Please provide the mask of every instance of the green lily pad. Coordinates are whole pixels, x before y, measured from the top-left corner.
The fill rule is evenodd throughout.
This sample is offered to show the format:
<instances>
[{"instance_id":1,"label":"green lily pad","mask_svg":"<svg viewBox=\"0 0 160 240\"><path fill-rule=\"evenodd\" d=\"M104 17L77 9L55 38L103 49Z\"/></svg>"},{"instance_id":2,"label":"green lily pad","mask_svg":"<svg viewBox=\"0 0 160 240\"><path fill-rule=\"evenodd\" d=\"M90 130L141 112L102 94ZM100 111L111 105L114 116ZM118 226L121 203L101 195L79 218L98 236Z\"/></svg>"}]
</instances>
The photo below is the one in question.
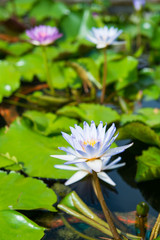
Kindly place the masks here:
<instances>
[{"instance_id":1,"label":"green lily pad","mask_svg":"<svg viewBox=\"0 0 160 240\"><path fill-rule=\"evenodd\" d=\"M0 221L1 225L0 232L1 240L11 239L14 240L18 240L23 238L23 240L29 240L27 239L34 240L39 240L43 237L45 228L39 226L35 223L22 214L15 211L5 210L1 210L0 213Z\"/></svg>"},{"instance_id":2,"label":"green lily pad","mask_svg":"<svg viewBox=\"0 0 160 240\"><path fill-rule=\"evenodd\" d=\"M139 122L131 122L122 127L118 129L119 133L119 139L125 139L129 138L133 139L137 139L145 143L158 146L159 148L160 146L160 139L159 135L148 126L143 124Z\"/></svg>"},{"instance_id":3,"label":"green lily pad","mask_svg":"<svg viewBox=\"0 0 160 240\"><path fill-rule=\"evenodd\" d=\"M160 178L160 157L159 159L160 153L160 149L153 147L151 147L147 150L143 151L142 155L137 157L136 159L138 162L137 172L136 175L136 181L140 182L141 181L154 180L152 179Z\"/></svg>"},{"instance_id":4,"label":"green lily pad","mask_svg":"<svg viewBox=\"0 0 160 240\"><path fill-rule=\"evenodd\" d=\"M89 122L93 120L95 121L96 125L98 125L100 121L107 122L108 124L119 120L120 117L118 113L114 110L108 107L103 106L98 104L89 104L83 103L78 106L79 107L73 106L66 106L62 108L57 111L57 114L62 115L64 115L70 117L80 118L81 120L85 120Z\"/></svg>"},{"instance_id":5,"label":"green lily pad","mask_svg":"<svg viewBox=\"0 0 160 240\"><path fill-rule=\"evenodd\" d=\"M6 61L0 61L0 85L1 83L0 90L0 102L2 101L3 97L9 97L13 92L19 88L20 84L20 74L17 70L13 65Z\"/></svg>"},{"instance_id":6,"label":"green lily pad","mask_svg":"<svg viewBox=\"0 0 160 240\"><path fill-rule=\"evenodd\" d=\"M54 168L54 164L63 164L63 161L50 157L50 155L59 154L64 154L57 148L63 146L65 147L69 145L67 143L61 135L53 137L47 137L37 133L30 129L31 128L24 123L26 122L18 120L11 124L7 132L3 129L0 133L0 153L6 154L8 152L11 156L15 156L18 162L22 164L24 172L31 176L37 177L52 178L57 179L55 178L65 179L70 178L73 172ZM9 168L12 169L12 167Z\"/></svg>"},{"instance_id":7,"label":"green lily pad","mask_svg":"<svg viewBox=\"0 0 160 240\"><path fill-rule=\"evenodd\" d=\"M63 3L61 2L54 2L50 0L46 0L45 2L42 0L36 2L38 3L33 7L29 13L30 17L35 17L37 21L41 21L45 18L48 18L48 16L53 17L51 18L56 19L58 20L62 18L64 16L69 14L70 12L69 8Z\"/></svg>"},{"instance_id":8,"label":"green lily pad","mask_svg":"<svg viewBox=\"0 0 160 240\"><path fill-rule=\"evenodd\" d=\"M64 116L56 117L58 116L52 113L44 113L36 111L28 111L24 113L23 116L24 117L28 119L33 123L34 129L36 131L46 136L50 135L51 134L60 133L61 131L68 132L70 131L70 126L74 126L75 123L76 125L78 121L75 119L69 118Z\"/></svg>"},{"instance_id":9,"label":"green lily pad","mask_svg":"<svg viewBox=\"0 0 160 240\"><path fill-rule=\"evenodd\" d=\"M109 83L116 82L116 89L118 90L127 86L128 85L137 81L137 68L138 62L134 57L128 56L118 61L109 61L108 64L108 72L106 82Z\"/></svg>"},{"instance_id":10,"label":"green lily pad","mask_svg":"<svg viewBox=\"0 0 160 240\"><path fill-rule=\"evenodd\" d=\"M95 26L95 22L91 13L89 9L86 9L82 12L77 12L79 13L73 12L72 12L68 15L63 18L61 22L60 26L62 30L67 37L72 37L85 38L89 30L94 26ZM74 21L74 25L73 23ZM69 26L71 27L68 27Z\"/></svg>"},{"instance_id":11,"label":"green lily pad","mask_svg":"<svg viewBox=\"0 0 160 240\"><path fill-rule=\"evenodd\" d=\"M146 124L147 125L152 128L155 128L160 127L160 109L156 108L142 108L135 112L137 113L132 115L130 114L123 114L121 117L121 122L123 125L127 123L135 121L139 121Z\"/></svg>"},{"instance_id":12,"label":"green lily pad","mask_svg":"<svg viewBox=\"0 0 160 240\"><path fill-rule=\"evenodd\" d=\"M25 176L18 174L20 173L11 172L8 174L5 172L0 171L0 190L1 194L0 203L0 210L14 209L19 210L43 209L46 209L52 211L56 211L54 207L52 205L56 202L57 198L55 193L54 193L52 189L47 188L47 186L40 180L34 179L30 177L23 177Z\"/></svg>"},{"instance_id":13,"label":"green lily pad","mask_svg":"<svg viewBox=\"0 0 160 240\"><path fill-rule=\"evenodd\" d=\"M6 168L6 170L8 166L9 168L12 167L12 171L13 170L17 171L22 169L22 167L21 163L18 162L15 156L10 156L10 154L8 152L5 154L0 153L0 168Z\"/></svg>"}]
</instances>

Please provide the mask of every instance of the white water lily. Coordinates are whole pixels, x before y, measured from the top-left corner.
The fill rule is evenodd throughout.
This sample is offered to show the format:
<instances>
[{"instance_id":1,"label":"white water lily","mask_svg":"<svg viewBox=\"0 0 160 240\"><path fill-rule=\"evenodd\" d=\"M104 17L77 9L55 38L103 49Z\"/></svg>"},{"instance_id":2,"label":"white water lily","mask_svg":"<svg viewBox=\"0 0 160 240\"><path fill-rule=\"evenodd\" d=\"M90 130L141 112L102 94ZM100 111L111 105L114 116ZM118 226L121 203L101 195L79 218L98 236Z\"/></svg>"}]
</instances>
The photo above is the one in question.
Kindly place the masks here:
<instances>
[{"instance_id":1,"label":"white water lily","mask_svg":"<svg viewBox=\"0 0 160 240\"><path fill-rule=\"evenodd\" d=\"M109 28L107 26L103 26L105 27L97 28L93 27L89 33L86 38L90 41L97 45L95 47L99 49L107 47L109 45L114 44L116 39L122 32L122 30L118 30L118 29L113 27Z\"/></svg>"},{"instance_id":2,"label":"white water lily","mask_svg":"<svg viewBox=\"0 0 160 240\"><path fill-rule=\"evenodd\" d=\"M107 161L109 157L111 157L120 153L131 146L132 146L132 143L127 145L114 148L110 148L112 143L114 142L118 135L114 136L116 129L114 122L111 127L106 131L107 123L103 128L103 122L100 122L100 123L96 129L96 127L94 121L92 121L90 127L87 122L83 122L83 130L80 126L76 125L75 124L75 128L71 127L70 126L71 132L73 134L69 135L67 134L62 132L62 134L65 139L72 147L73 148L69 147L65 148L66 147L60 147L59 149L64 151L68 154L66 155L51 155L51 158L52 157L67 161L65 164L72 164L83 163L85 162L88 167L92 170L96 172L101 172L101 171L103 167L103 162Z\"/></svg>"},{"instance_id":3,"label":"white water lily","mask_svg":"<svg viewBox=\"0 0 160 240\"><path fill-rule=\"evenodd\" d=\"M65 183L65 185L69 185L74 183L82 179L88 175L92 174L92 169L88 167L89 166L85 163L80 163L79 164L75 164L76 166L57 165L53 166L56 168L66 170L77 171L76 173L72 175L72 177L68 179ZM98 177L105 182L113 186L117 185L112 180L107 174L107 173L103 171L107 170L110 170L115 169L121 167L125 165L125 163L116 164L121 160L121 157L119 157L113 161L111 163L110 160L111 158L109 157L105 159L102 164L102 170L99 172L97 174Z\"/></svg>"}]
</instances>

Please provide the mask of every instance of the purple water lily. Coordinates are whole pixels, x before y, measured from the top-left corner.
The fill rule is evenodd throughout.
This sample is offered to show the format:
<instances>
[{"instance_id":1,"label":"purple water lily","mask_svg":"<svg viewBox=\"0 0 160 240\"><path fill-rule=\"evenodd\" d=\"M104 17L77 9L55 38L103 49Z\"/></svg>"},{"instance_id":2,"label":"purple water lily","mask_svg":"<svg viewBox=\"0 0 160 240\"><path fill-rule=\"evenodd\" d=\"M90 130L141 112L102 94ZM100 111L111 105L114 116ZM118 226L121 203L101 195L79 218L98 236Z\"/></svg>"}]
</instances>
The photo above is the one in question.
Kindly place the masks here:
<instances>
[{"instance_id":1,"label":"purple water lily","mask_svg":"<svg viewBox=\"0 0 160 240\"><path fill-rule=\"evenodd\" d=\"M145 4L147 2L144 0L133 0L133 4L136 11L140 11Z\"/></svg>"},{"instance_id":2,"label":"purple water lily","mask_svg":"<svg viewBox=\"0 0 160 240\"><path fill-rule=\"evenodd\" d=\"M133 145L131 144L133 143L123 146L114 148L110 148L112 143L114 142L118 135L114 136L116 129L115 124L111 124L113 125L106 131L107 123L103 128L103 122L100 122L100 123L96 129L96 127L94 121L92 121L90 127L87 122L84 122L83 126L83 130L80 126L76 125L75 124L75 128L71 127L70 127L72 134L70 135L63 133L62 134L65 139L72 147L73 148L69 147L68 148L62 147L58 149L65 151L68 155L50 155L53 157L63 160L68 161L64 163L67 164L71 164L86 163L86 164L90 169L95 171L96 172L101 172L104 166L104 162L108 161L108 157L109 158L122 152L126 149Z\"/></svg>"},{"instance_id":3,"label":"purple water lily","mask_svg":"<svg viewBox=\"0 0 160 240\"><path fill-rule=\"evenodd\" d=\"M29 38L30 38L30 42L35 45L44 45L42 46L48 45L52 43L59 38L63 36L62 35L58 30L56 27L47 26L43 25L39 25L41 26L37 26L29 30L26 30L26 33Z\"/></svg>"},{"instance_id":4,"label":"purple water lily","mask_svg":"<svg viewBox=\"0 0 160 240\"><path fill-rule=\"evenodd\" d=\"M96 48L100 49L103 48L107 47L109 45L114 44L116 39L122 32L122 30L118 30L118 29L113 27L109 28L106 25L105 27L97 28L93 27L89 33L86 38L91 42L94 42L92 43L96 44Z\"/></svg>"}]
</instances>

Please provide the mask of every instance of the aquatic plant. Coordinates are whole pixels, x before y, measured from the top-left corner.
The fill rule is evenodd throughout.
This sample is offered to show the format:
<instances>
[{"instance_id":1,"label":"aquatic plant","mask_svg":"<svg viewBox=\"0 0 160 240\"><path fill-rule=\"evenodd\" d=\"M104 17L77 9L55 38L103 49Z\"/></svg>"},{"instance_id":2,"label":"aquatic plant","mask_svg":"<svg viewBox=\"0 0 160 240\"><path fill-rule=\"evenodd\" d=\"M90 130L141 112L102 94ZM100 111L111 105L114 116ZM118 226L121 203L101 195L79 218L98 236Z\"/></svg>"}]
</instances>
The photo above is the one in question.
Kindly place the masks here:
<instances>
[{"instance_id":1,"label":"aquatic plant","mask_svg":"<svg viewBox=\"0 0 160 240\"><path fill-rule=\"evenodd\" d=\"M47 82L49 87L50 87L51 93L54 94L54 91L52 81L50 75L48 63L47 53L46 50L46 46L52 43L59 38L62 37L63 34L59 33L59 30L55 27L48 26L42 25L40 25L26 31L27 36L31 39L29 40L33 45L37 45L42 47L43 58L44 62L45 69Z\"/></svg>"},{"instance_id":2,"label":"aquatic plant","mask_svg":"<svg viewBox=\"0 0 160 240\"><path fill-rule=\"evenodd\" d=\"M122 30L118 30L118 29L113 27L109 28L107 26L103 26L105 27L97 28L93 27L89 33L88 33L86 38L91 42L95 44L96 44L96 48L100 49L105 48L110 45L115 43L115 41L117 38L122 32Z\"/></svg>"},{"instance_id":3,"label":"aquatic plant","mask_svg":"<svg viewBox=\"0 0 160 240\"><path fill-rule=\"evenodd\" d=\"M133 0L133 4L136 11L140 11L145 4L147 2L144 0Z\"/></svg>"},{"instance_id":4,"label":"aquatic plant","mask_svg":"<svg viewBox=\"0 0 160 240\"><path fill-rule=\"evenodd\" d=\"M101 100L100 98L101 105L104 101L106 89L107 68L107 59L106 48L110 45L116 43L116 41L115 41L117 38L122 32L122 30L118 30L118 29L113 27L109 28L106 26L102 27L104 28L97 28L93 27L86 37L89 41L94 43L95 44L97 49L103 49L104 51L104 61L103 72L102 87Z\"/></svg>"},{"instance_id":5,"label":"aquatic plant","mask_svg":"<svg viewBox=\"0 0 160 240\"><path fill-rule=\"evenodd\" d=\"M34 45L40 45L44 46L48 45L52 43L59 38L63 36L62 35L56 27L47 26L43 25L39 25L41 26L37 26L26 31L27 36L31 39L29 41Z\"/></svg>"},{"instance_id":6,"label":"aquatic plant","mask_svg":"<svg viewBox=\"0 0 160 240\"><path fill-rule=\"evenodd\" d=\"M100 122L100 123L96 129L96 127L94 121L91 121L91 125L89 126L87 122L83 122L83 129L79 126L75 124L75 128L71 127L70 126L71 132L73 134L69 135L67 134L62 132L62 135L65 139L72 147L64 148L65 147L60 147L59 149L64 151L68 154L66 155L51 155L51 156L62 160L66 160L68 161L64 163L66 164L72 164L83 163L85 162L88 167L92 170L96 172L100 172L102 169L107 163L110 157L122 152L126 149L133 145L131 144L133 143L123 146L114 148L110 148L113 142L114 142L118 135L114 136L116 129L114 122L106 132L107 123L103 128L103 122Z\"/></svg>"},{"instance_id":7,"label":"aquatic plant","mask_svg":"<svg viewBox=\"0 0 160 240\"><path fill-rule=\"evenodd\" d=\"M103 210L104 214L114 238L115 239L120 240L121 238L115 227L108 208L104 200L99 181L98 177L103 180L112 185L116 184L110 179L106 173L101 170L113 169L124 165L124 163L115 165L121 160L118 158L109 164L107 165L111 157L120 153L132 145L132 143L127 145L110 149L111 145L115 140L118 135L114 136L116 129L115 124L112 124L110 128L106 131L107 123L103 128L103 124L102 120L96 129L94 121L91 121L90 127L87 122L83 122L83 129L79 126L75 124L75 128L70 127L72 133L71 136L67 134L62 132L62 134L65 139L73 148L69 147L67 148L61 147L60 150L67 152L67 155L50 155L53 157L68 161L64 164L76 164L77 167L66 166L58 165L54 166L61 169L72 170L78 170L66 183L66 185L71 184L78 181L83 178L90 173L92 176L93 184L93 188L95 192Z\"/></svg>"}]
</instances>

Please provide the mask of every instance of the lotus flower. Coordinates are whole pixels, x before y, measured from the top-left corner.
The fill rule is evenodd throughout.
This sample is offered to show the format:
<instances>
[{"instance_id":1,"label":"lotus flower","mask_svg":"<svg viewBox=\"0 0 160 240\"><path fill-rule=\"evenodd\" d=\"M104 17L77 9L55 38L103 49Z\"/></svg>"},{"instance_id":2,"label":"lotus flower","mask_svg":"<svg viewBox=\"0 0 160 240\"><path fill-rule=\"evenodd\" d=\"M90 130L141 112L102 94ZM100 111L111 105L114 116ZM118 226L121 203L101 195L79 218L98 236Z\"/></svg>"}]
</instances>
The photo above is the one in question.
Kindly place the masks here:
<instances>
[{"instance_id":1,"label":"lotus flower","mask_svg":"<svg viewBox=\"0 0 160 240\"><path fill-rule=\"evenodd\" d=\"M60 147L59 149L64 151L68 154L66 155L51 155L52 157L57 158L62 160L66 160L65 164L69 164L86 163L87 166L92 170L96 172L101 172L104 166L103 161L105 164L109 157L111 157L120 153L131 146L132 146L132 143L124 146L114 148L110 148L112 143L114 142L118 135L114 136L116 129L115 124L111 124L113 125L106 131L107 123L103 128L103 122L100 122L100 123L96 129L96 127L94 121L92 121L90 127L87 122L83 122L83 130L80 126L76 125L75 124L75 128L71 127L70 127L72 134L70 135L67 134L62 132L62 135L65 139L72 147L64 148L66 147Z\"/></svg>"},{"instance_id":2,"label":"lotus flower","mask_svg":"<svg viewBox=\"0 0 160 240\"><path fill-rule=\"evenodd\" d=\"M82 179L88 175L92 174L92 168L91 170L85 162L83 163L75 164L76 166L57 165L54 166L55 168L67 170L77 171L70 179L65 182L65 185L69 185L74 183ZM104 171L106 170L110 170L115 169L121 167L125 165L125 163L117 164L121 159L121 157L119 157L113 161L111 163L110 160L112 158L108 157L102 163L102 170L99 172L97 174L98 177L105 182L113 186L117 185L112 180Z\"/></svg>"},{"instance_id":3,"label":"lotus flower","mask_svg":"<svg viewBox=\"0 0 160 240\"><path fill-rule=\"evenodd\" d=\"M30 42L35 45L48 45L52 43L57 39L61 37L62 35L58 30L56 27L47 26L43 25L39 25L41 26L37 26L29 30L26 30L26 33L29 38L30 38Z\"/></svg>"},{"instance_id":4,"label":"lotus flower","mask_svg":"<svg viewBox=\"0 0 160 240\"><path fill-rule=\"evenodd\" d=\"M106 25L105 27L99 28L97 28L93 27L90 32L87 36L86 38L91 42L94 42L92 43L96 44L96 48L100 49L103 48L107 47L109 45L114 44L116 39L122 32L122 30L118 30L118 29L113 27L109 28Z\"/></svg>"},{"instance_id":5,"label":"lotus flower","mask_svg":"<svg viewBox=\"0 0 160 240\"><path fill-rule=\"evenodd\" d=\"M147 2L144 0L133 0L133 4L136 11L140 11L145 4Z\"/></svg>"}]
</instances>

